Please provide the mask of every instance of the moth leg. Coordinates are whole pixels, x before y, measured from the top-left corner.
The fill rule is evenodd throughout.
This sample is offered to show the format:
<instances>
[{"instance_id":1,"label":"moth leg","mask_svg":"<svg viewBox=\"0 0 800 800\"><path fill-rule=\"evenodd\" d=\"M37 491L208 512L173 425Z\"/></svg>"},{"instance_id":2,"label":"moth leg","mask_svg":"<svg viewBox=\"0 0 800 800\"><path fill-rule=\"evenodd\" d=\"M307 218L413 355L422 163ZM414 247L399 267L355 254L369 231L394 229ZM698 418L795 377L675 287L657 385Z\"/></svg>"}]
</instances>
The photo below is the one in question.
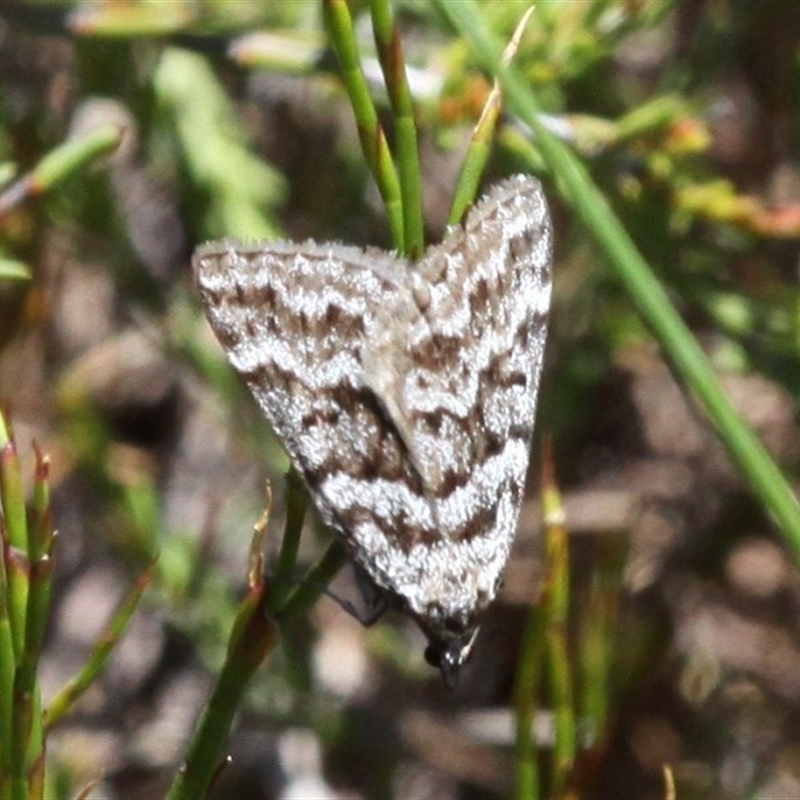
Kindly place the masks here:
<instances>
[{"instance_id":1,"label":"moth leg","mask_svg":"<svg viewBox=\"0 0 800 800\"><path fill-rule=\"evenodd\" d=\"M302 578L295 579L289 582L311 586L337 604L343 611L367 628L373 625L384 613L390 605L387 592L376 585L363 568L353 564L356 582L364 607L360 607L355 603L340 596L326 585L315 581Z\"/></svg>"},{"instance_id":2,"label":"moth leg","mask_svg":"<svg viewBox=\"0 0 800 800\"><path fill-rule=\"evenodd\" d=\"M362 566L354 564L354 572L356 580L365 608L366 614L362 617L357 614L352 615L366 627L372 626L386 611L390 605L388 593L377 585Z\"/></svg>"}]
</instances>

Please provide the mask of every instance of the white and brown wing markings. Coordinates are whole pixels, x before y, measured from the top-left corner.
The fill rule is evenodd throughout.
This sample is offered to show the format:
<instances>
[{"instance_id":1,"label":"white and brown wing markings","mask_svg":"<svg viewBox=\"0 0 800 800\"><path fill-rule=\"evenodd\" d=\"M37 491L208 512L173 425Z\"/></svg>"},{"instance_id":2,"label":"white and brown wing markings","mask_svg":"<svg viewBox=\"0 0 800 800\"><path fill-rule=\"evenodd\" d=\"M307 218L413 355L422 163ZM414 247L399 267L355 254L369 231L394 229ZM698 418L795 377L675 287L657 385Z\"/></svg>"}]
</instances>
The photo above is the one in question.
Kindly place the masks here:
<instances>
[{"instance_id":1,"label":"white and brown wing markings","mask_svg":"<svg viewBox=\"0 0 800 800\"><path fill-rule=\"evenodd\" d=\"M433 510L429 525L422 527L400 509L390 518L382 518L355 495L349 508L335 508L325 498L324 478L339 471L358 481L401 481L410 492L437 505L470 482L476 468L491 459L501 459L511 440L529 440L533 422L531 403L513 403L515 392L534 397L538 375L517 352L530 353L530 337L545 328L546 312L527 308L530 286L549 284L548 259L532 259L533 250L549 237L545 219L534 216L508 237L509 197L519 204L532 202L517 186L502 185L471 211L463 228L452 229L445 241L412 267L386 254L365 253L355 248L332 248L309 243L302 246L225 244L203 247L196 258L197 278L213 328L316 494L321 492L323 514L346 532L355 520L369 516L401 550L411 543L433 541L443 536L454 541L483 535L492 524L493 499L510 490L517 503L524 475L500 469L495 490L476 507L474 518L452 526ZM372 368L386 375L360 377L364 351L373 351ZM427 282L423 292L412 292L412 270ZM427 302L410 310L409 298L421 296ZM420 397L437 398L435 406L415 403ZM488 415L495 406L504 407L508 413ZM416 325L418 342L408 345Z\"/></svg>"},{"instance_id":2,"label":"white and brown wing markings","mask_svg":"<svg viewBox=\"0 0 800 800\"><path fill-rule=\"evenodd\" d=\"M443 667L456 629L466 636L456 644L467 653L476 614L492 599L513 538L524 485L549 308L551 234L543 192L535 179L519 175L495 187L470 212L463 227L451 229L440 246L429 248L422 259L411 265L389 254L337 245L221 242L200 247L192 261L207 315L233 366L242 374L296 466L301 470L326 521L339 529L348 548L376 582L398 596L436 644Z\"/></svg>"},{"instance_id":3,"label":"white and brown wing markings","mask_svg":"<svg viewBox=\"0 0 800 800\"><path fill-rule=\"evenodd\" d=\"M358 251L367 265L351 259L342 280L331 286L331 274L322 252L316 259L307 246L287 263L259 249L250 253L235 243L226 248L206 248L196 258L197 280L212 326L235 368L240 372L314 494L324 518L347 536L358 521L372 520L395 543L429 540L437 535L433 528L418 532L403 513L382 519L376 509L359 502L358 492L352 492L348 504L331 503L323 484L328 477L342 473L366 485L378 480L402 484L410 493L423 497L424 487L408 456L406 446L376 394L361 382L360 352L365 338L376 335L370 305L383 303L397 313L398 287L369 269L369 259ZM319 282L328 287L328 300L311 308L296 301L305 284L314 282L309 270L320 269ZM332 373L330 367L334 357L341 363L341 369ZM369 273L358 280L353 275L365 271ZM293 279L292 288L280 285ZM403 265L397 264L398 274L403 275Z\"/></svg>"},{"instance_id":4,"label":"white and brown wing markings","mask_svg":"<svg viewBox=\"0 0 800 800\"><path fill-rule=\"evenodd\" d=\"M197 282L213 328L233 364L246 381L276 431L314 490L328 473L342 471L362 480L381 478L419 484L419 477L409 468L403 446L376 395L361 382L360 352L365 338L374 334L373 302L398 306L398 286L376 272L364 252L344 247L350 259L340 271L340 280L332 281L338 270L331 268L329 250L309 243L294 253L272 253L270 249L227 242L201 249L195 259Z\"/></svg>"},{"instance_id":5,"label":"white and brown wing markings","mask_svg":"<svg viewBox=\"0 0 800 800\"><path fill-rule=\"evenodd\" d=\"M421 294L426 300L420 309L427 327L409 347L393 347L398 370L407 376L402 407L412 459L423 462L426 495L436 506L437 534L456 543L485 536L498 523L495 512L502 497L508 495L517 510L523 491L527 458L519 456L520 444L525 451L532 433L550 289L550 229L541 188L527 179L513 179L491 193L471 211L463 228L452 230L440 246L432 248L412 269L431 281ZM469 519L447 513L448 502L458 490L472 488L473 516ZM515 524L501 535L512 538Z\"/></svg>"}]
</instances>

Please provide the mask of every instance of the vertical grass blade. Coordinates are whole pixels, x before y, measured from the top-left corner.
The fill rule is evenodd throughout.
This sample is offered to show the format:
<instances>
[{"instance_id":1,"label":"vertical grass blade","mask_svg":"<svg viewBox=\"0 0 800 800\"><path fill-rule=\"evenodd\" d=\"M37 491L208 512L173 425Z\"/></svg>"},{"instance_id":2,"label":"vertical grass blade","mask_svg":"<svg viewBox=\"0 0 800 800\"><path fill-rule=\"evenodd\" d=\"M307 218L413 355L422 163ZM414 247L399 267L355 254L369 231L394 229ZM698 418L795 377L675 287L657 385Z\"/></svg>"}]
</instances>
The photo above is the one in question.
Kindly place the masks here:
<instances>
[{"instance_id":1,"label":"vertical grass blade","mask_svg":"<svg viewBox=\"0 0 800 800\"><path fill-rule=\"evenodd\" d=\"M551 449L548 444L545 450L542 493L548 570L549 579L545 602L546 624L546 653L549 681L555 720L555 744L553 756L553 795L559 796L566 783L575 761L577 749L577 738L574 707L573 677L568 638L570 587L568 534L564 524L564 510L559 490L555 480Z\"/></svg>"},{"instance_id":2,"label":"vertical grass blade","mask_svg":"<svg viewBox=\"0 0 800 800\"><path fill-rule=\"evenodd\" d=\"M448 221L452 225L459 224L467 210L474 202L482 175L490 153L498 120L502 110L502 91L499 82L495 80L491 91L485 103L480 117L471 134L470 141L461 170ZM503 54L504 63L510 62L518 50L520 39L534 8L530 7L524 14Z\"/></svg>"},{"instance_id":3,"label":"vertical grass blade","mask_svg":"<svg viewBox=\"0 0 800 800\"><path fill-rule=\"evenodd\" d=\"M370 5L375 41L394 119L397 157L403 211L405 254L413 258L420 257L424 247L424 234L423 230L421 176L413 101L406 72L400 37L392 16L389 0L371 0Z\"/></svg>"},{"instance_id":4,"label":"vertical grass blade","mask_svg":"<svg viewBox=\"0 0 800 800\"><path fill-rule=\"evenodd\" d=\"M223 763L223 753L233 720L248 682L255 671L277 645L279 640L278 628L266 612L267 591L263 579L251 587L239 607L230 639L226 658L209 701L201 716L194 736L188 749L185 761L166 796L168 800L201 800L206 797L214 779Z\"/></svg>"},{"instance_id":5,"label":"vertical grass blade","mask_svg":"<svg viewBox=\"0 0 800 800\"><path fill-rule=\"evenodd\" d=\"M10 755L13 737L13 685L16 665L9 605L10 599L9 592L7 559L10 551L8 526L9 514L13 517L18 513L18 509L14 509L15 495L6 491L4 482L0 480L0 797L8 796L10 792ZM8 453L12 445L2 412L0 410L0 461L8 462Z\"/></svg>"},{"instance_id":6,"label":"vertical grass blade","mask_svg":"<svg viewBox=\"0 0 800 800\"><path fill-rule=\"evenodd\" d=\"M536 604L531 606L523 633L520 656L518 660L514 691L514 707L516 732L515 741L515 767L516 771L514 797L518 800L537 800L540 796L540 781L537 744L534 735L535 718L538 699L541 694L542 674L546 622L544 605Z\"/></svg>"},{"instance_id":7,"label":"vertical grass blade","mask_svg":"<svg viewBox=\"0 0 800 800\"><path fill-rule=\"evenodd\" d=\"M93 682L105 666L117 643L126 630L145 590L151 581L156 565L154 561L139 577L101 635L93 651L78 674L67 682L52 700L45 713L45 726L47 731L58 723L81 695Z\"/></svg>"},{"instance_id":8,"label":"vertical grass blade","mask_svg":"<svg viewBox=\"0 0 800 800\"><path fill-rule=\"evenodd\" d=\"M7 437L0 451L0 496L3 502L4 534L3 549L3 562L5 575L6 603L15 660L18 664L24 645L25 619L28 589L28 531L23 486L15 444L12 438Z\"/></svg>"},{"instance_id":9,"label":"vertical grass blade","mask_svg":"<svg viewBox=\"0 0 800 800\"><path fill-rule=\"evenodd\" d=\"M279 554L275 572L274 585L272 589L269 604L271 609L279 608L291 591L291 582L297 559L304 520L308 500L301 478L293 468L287 473L285 482L286 488L286 521Z\"/></svg>"},{"instance_id":10,"label":"vertical grass blade","mask_svg":"<svg viewBox=\"0 0 800 800\"><path fill-rule=\"evenodd\" d=\"M341 73L354 113L365 160L375 179L385 206L393 241L398 252L406 253L403 216L403 207L399 182L387 140L378 118L361 65L358 46L349 10L345 0L324 0L323 7L326 27L340 66Z\"/></svg>"}]
</instances>

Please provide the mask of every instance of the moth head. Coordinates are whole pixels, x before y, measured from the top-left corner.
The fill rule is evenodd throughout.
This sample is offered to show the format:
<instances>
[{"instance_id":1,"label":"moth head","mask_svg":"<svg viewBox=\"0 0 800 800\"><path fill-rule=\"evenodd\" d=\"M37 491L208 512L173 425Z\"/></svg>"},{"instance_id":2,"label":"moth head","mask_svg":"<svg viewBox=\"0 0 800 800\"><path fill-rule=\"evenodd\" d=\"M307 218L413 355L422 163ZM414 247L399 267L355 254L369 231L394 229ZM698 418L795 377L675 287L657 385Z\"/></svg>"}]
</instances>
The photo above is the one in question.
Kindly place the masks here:
<instances>
[{"instance_id":1,"label":"moth head","mask_svg":"<svg viewBox=\"0 0 800 800\"><path fill-rule=\"evenodd\" d=\"M426 630L428 638L428 645L425 651L425 660L432 666L439 668L445 685L450 689L454 689L457 683L460 667L469 659L478 630L473 624L459 632L451 630L439 630L435 633Z\"/></svg>"}]
</instances>

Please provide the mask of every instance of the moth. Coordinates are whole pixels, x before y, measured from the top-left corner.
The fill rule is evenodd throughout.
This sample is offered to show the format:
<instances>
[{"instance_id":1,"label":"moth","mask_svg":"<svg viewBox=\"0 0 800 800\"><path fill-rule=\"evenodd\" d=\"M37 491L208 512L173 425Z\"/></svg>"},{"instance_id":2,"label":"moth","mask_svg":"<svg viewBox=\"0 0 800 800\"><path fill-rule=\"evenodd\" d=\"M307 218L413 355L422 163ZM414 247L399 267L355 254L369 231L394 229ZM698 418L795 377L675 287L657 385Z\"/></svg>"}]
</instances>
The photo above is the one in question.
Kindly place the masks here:
<instances>
[{"instance_id":1,"label":"moth","mask_svg":"<svg viewBox=\"0 0 800 800\"><path fill-rule=\"evenodd\" d=\"M242 376L307 486L323 521L340 536L349 554L380 598L415 619L428 639L426 658L452 687L472 648L481 616L496 595L514 537L523 495L544 353L551 292L552 225L542 187L534 177L519 174L495 185L470 210L463 225L449 228L443 240L412 262L387 252L332 243L243 242L229 239L200 245L193 257L194 278L209 322L234 369Z\"/></svg>"}]
</instances>

